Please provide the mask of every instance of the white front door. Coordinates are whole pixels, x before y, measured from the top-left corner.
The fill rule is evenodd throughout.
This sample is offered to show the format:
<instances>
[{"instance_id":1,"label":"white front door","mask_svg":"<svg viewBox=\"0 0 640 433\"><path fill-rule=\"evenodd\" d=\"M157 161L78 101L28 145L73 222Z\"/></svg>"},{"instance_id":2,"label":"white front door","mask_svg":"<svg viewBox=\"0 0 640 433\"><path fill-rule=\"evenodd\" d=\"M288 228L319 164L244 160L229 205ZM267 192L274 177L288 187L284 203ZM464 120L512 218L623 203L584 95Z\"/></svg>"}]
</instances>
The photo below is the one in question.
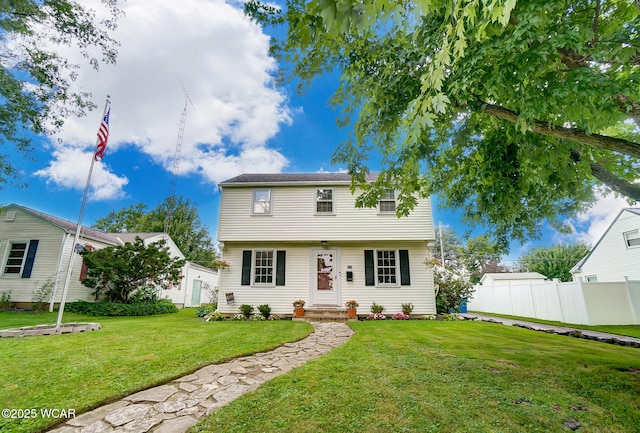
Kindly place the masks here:
<instances>
[{"instance_id":1,"label":"white front door","mask_svg":"<svg viewBox=\"0 0 640 433\"><path fill-rule=\"evenodd\" d=\"M313 250L311 256L311 290L310 297L312 305L324 305L337 306L339 301L339 256L337 250Z\"/></svg>"}]
</instances>

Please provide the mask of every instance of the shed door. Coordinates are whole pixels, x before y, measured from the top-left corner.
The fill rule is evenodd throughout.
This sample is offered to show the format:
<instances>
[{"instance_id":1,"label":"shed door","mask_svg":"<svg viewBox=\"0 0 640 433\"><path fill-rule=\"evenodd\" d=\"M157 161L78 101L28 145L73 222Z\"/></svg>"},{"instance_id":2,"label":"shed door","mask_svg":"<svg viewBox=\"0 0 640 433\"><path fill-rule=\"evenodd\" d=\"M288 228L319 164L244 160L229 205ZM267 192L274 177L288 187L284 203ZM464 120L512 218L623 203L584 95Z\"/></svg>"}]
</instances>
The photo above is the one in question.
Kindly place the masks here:
<instances>
[{"instance_id":1,"label":"shed door","mask_svg":"<svg viewBox=\"0 0 640 433\"><path fill-rule=\"evenodd\" d=\"M194 280L193 283L191 301L191 306L200 306L201 302L201 293L202 281L200 280Z\"/></svg>"}]
</instances>

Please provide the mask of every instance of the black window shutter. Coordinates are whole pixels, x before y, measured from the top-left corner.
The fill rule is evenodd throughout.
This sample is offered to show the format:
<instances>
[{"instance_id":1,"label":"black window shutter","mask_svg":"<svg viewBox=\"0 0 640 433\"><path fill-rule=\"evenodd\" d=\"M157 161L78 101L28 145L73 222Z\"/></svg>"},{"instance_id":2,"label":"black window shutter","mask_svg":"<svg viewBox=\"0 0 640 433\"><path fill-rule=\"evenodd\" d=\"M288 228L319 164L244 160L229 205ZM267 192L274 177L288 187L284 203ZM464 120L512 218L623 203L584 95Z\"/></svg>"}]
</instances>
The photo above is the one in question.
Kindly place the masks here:
<instances>
[{"instance_id":1,"label":"black window shutter","mask_svg":"<svg viewBox=\"0 0 640 433\"><path fill-rule=\"evenodd\" d=\"M31 276L32 270L34 263L36 253L39 242L38 240L31 240L28 249L25 263L22 274L21 278L30 278Z\"/></svg>"},{"instance_id":2,"label":"black window shutter","mask_svg":"<svg viewBox=\"0 0 640 433\"><path fill-rule=\"evenodd\" d=\"M276 286L285 286L286 257L286 251L282 250L277 252L276 269Z\"/></svg>"},{"instance_id":3,"label":"black window shutter","mask_svg":"<svg viewBox=\"0 0 640 433\"><path fill-rule=\"evenodd\" d=\"M251 273L252 251L250 250L243 250L242 268L241 285L251 285Z\"/></svg>"},{"instance_id":4,"label":"black window shutter","mask_svg":"<svg viewBox=\"0 0 640 433\"><path fill-rule=\"evenodd\" d=\"M375 286L374 254L374 250L364 250L365 268L365 286Z\"/></svg>"},{"instance_id":5,"label":"black window shutter","mask_svg":"<svg viewBox=\"0 0 640 433\"><path fill-rule=\"evenodd\" d=\"M410 278L409 259L409 255L408 250L399 250L400 268L400 277L401 285L411 285Z\"/></svg>"}]
</instances>

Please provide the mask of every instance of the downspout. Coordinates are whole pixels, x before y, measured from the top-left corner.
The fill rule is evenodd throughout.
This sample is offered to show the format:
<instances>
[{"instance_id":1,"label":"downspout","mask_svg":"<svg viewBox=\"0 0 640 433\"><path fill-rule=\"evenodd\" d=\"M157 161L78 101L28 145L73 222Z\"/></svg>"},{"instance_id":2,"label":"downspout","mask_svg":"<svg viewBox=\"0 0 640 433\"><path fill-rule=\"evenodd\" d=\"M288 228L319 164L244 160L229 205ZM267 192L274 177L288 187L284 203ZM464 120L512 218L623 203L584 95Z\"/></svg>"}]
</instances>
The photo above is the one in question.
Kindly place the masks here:
<instances>
[{"instance_id":1,"label":"downspout","mask_svg":"<svg viewBox=\"0 0 640 433\"><path fill-rule=\"evenodd\" d=\"M187 299L187 293L189 286L188 281L189 283L190 266L191 262L188 260L185 264L185 274L183 278L184 278L184 289L183 304L183 308L187 307L186 303Z\"/></svg>"},{"instance_id":2,"label":"downspout","mask_svg":"<svg viewBox=\"0 0 640 433\"><path fill-rule=\"evenodd\" d=\"M59 254L59 258L55 275L54 283L51 296L49 308L49 312L53 312L53 308L55 301L55 297L59 280L60 273L63 259L63 255L65 248L66 243L70 236L70 232L64 232L63 234L62 241Z\"/></svg>"}]
</instances>

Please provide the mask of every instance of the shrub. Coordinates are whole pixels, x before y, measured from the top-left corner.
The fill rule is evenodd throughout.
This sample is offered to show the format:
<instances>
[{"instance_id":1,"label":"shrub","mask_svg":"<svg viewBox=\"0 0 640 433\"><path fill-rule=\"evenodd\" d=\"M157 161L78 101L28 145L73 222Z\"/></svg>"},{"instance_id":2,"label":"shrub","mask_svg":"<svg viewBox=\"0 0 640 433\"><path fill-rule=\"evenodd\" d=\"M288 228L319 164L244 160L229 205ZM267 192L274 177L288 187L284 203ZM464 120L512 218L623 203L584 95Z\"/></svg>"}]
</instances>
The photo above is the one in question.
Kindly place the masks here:
<instances>
[{"instance_id":1,"label":"shrub","mask_svg":"<svg viewBox=\"0 0 640 433\"><path fill-rule=\"evenodd\" d=\"M32 309L35 311L45 311L48 307L49 301L53 292L54 282L52 278L49 278L39 287L35 290L32 296Z\"/></svg>"},{"instance_id":2,"label":"shrub","mask_svg":"<svg viewBox=\"0 0 640 433\"><path fill-rule=\"evenodd\" d=\"M204 304L202 305L196 309L195 313L196 317L202 318L213 312L217 307L216 305L208 304Z\"/></svg>"},{"instance_id":3,"label":"shrub","mask_svg":"<svg viewBox=\"0 0 640 433\"><path fill-rule=\"evenodd\" d=\"M92 316L145 316L159 314L175 313L179 310L170 302L165 300L155 303L140 303L128 304L104 302L93 303L84 301L79 301L67 303L65 307L65 311Z\"/></svg>"},{"instance_id":4,"label":"shrub","mask_svg":"<svg viewBox=\"0 0 640 433\"><path fill-rule=\"evenodd\" d=\"M414 305L411 303L402 303L401 306L402 313L409 315L411 314L414 308Z\"/></svg>"},{"instance_id":5,"label":"shrub","mask_svg":"<svg viewBox=\"0 0 640 433\"><path fill-rule=\"evenodd\" d=\"M7 291L9 292L3 292L0 296L0 308L5 309L11 308L13 304L11 300L11 290Z\"/></svg>"},{"instance_id":6,"label":"shrub","mask_svg":"<svg viewBox=\"0 0 640 433\"><path fill-rule=\"evenodd\" d=\"M257 308L261 315L266 319L268 319L270 315L271 311L271 309L269 305L267 304L261 304L263 305L259 305Z\"/></svg>"},{"instance_id":7,"label":"shrub","mask_svg":"<svg viewBox=\"0 0 640 433\"><path fill-rule=\"evenodd\" d=\"M379 314L383 312L385 309L385 307L376 303L374 300L373 302L370 309L371 313L375 314Z\"/></svg>"},{"instance_id":8,"label":"shrub","mask_svg":"<svg viewBox=\"0 0 640 433\"><path fill-rule=\"evenodd\" d=\"M226 318L224 314L217 312L210 312L203 317L203 320L207 322L212 321L222 321L226 320Z\"/></svg>"},{"instance_id":9,"label":"shrub","mask_svg":"<svg viewBox=\"0 0 640 433\"><path fill-rule=\"evenodd\" d=\"M252 312L253 312L254 308L252 305L246 304L241 304L239 308L240 313L247 319L250 317Z\"/></svg>"}]
</instances>

